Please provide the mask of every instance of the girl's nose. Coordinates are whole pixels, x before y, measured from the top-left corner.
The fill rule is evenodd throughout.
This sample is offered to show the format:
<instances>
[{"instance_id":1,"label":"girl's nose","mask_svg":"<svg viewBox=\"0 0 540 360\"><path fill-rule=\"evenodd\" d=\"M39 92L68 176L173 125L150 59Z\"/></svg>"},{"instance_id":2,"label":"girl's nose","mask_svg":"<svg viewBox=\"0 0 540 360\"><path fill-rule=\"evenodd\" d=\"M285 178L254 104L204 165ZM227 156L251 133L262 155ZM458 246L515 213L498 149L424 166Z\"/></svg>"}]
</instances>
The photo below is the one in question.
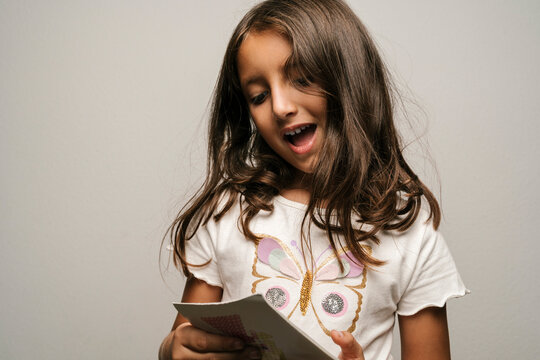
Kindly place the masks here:
<instances>
[{"instance_id":1,"label":"girl's nose","mask_svg":"<svg viewBox=\"0 0 540 360\"><path fill-rule=\"evenodd\" d=\"M285 119L289 118L297 113L297 107L292 97L291 91L285 87L281 88L273 89L272 94L272 105L273 111L275 115L278 119Z\"/></svg>"}]
</instances>

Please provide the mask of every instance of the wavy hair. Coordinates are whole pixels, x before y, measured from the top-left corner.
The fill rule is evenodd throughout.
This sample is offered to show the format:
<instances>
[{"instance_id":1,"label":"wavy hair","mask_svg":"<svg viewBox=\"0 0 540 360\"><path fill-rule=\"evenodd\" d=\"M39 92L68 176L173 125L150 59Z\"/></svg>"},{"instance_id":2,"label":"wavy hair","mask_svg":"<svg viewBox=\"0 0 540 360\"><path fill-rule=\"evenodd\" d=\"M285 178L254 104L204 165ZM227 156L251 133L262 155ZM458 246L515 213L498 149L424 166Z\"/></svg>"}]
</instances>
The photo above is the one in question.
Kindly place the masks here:
<instances>
[{"instance_id":1,"label":"wavy hair","mask_svg":"<svg viewBox=\"0 0 540 360\"><path fill-rule=\"evenodd\" d=\"M273 211L273 199L292 181L295 170L269 147L257 132L253 123L238 79L237 62L238 49L248 33L269 30L278 32L290 42L292 53L285 66L286 73L290 74L292 69L321 87L327 100L327 121L325 139L310 179L311 197L304 217L303 230L306 220L325 231L335 253L342 244L336 237L341 236L356 258L366 266L379 266L385 262L374 258L360 246L363 241L372 240L378 243L377 233L384 230L406 231L415 221L422 205L422 196L428 202L434 229L439 226L441 213L436 198L411 169L404 158L394 123L394 108L388 73L366 28L346 3L340 0L267 0L253 7L237 25L228 44L213 96L208 132L207 177L200 189L182 209L169 229L171 243L174 249L174 264L181 267L186 276L190 275L185 258L186 241L192 238L199 227L207 223L212 216L216 222L238 201L241 209L238 225L246 237L257 242L257 237L249 228L250 221L261 211Z\"/></svg>"}]
</instances>

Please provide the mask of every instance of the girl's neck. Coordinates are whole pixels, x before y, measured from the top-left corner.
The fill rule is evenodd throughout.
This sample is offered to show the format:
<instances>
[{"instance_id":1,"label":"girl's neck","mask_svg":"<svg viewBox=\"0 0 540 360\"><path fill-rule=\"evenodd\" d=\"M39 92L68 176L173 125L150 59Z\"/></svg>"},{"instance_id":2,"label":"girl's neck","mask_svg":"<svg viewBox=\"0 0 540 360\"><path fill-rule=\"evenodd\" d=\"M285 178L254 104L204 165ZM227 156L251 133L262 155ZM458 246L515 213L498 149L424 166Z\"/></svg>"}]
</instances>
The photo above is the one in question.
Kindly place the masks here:
<instances>
[{"instance_id":1,"label":"girl's neck","mask_svg":"<svg viewBox=\"0 0 540 360\"><path fill-rule=\"evenodd\" d=\"M308 204L310 200L312 192L311 189L311 175L300 171L296 169L295 180L286 189L282 189L280 195L289 200L300 203L304 204Z\"/></svg>"},{"instance_id":2,"label":"girl's neck","mask_svg":"<svg viewBox=\"0 0 540 360\"><path fill-rule=\"evenodd\" d=\"M308 204L311 196L311 192L309 190L301 188L290 188L286 189L283 189L280 194L280 195L289 200L300 203L304 204Z\"/></svg>"}]
</instances>

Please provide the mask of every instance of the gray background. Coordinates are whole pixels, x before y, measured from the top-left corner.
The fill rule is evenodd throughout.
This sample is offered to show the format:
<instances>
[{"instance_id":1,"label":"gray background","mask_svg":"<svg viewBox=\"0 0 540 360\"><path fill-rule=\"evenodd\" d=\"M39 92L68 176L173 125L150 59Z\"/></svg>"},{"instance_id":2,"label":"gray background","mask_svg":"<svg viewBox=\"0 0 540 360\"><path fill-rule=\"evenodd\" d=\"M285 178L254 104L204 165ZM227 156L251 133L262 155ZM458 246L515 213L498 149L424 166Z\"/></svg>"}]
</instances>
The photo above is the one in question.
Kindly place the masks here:
<instances>
[{"instance_id":1,"label":"gray background","mask_svg":"<svg viewBox=\"0 0 540 360\"><path fill-rule=\"evenodd\" d=\"M171 302L179 299L184 279L163 259L163 280L158 259L161 237L183 200L200 182L204 167L206 109L228 38L234 25L254 1L86 1L60 0L40 1L0 0L0 203L1 359L154 359L160 342L170 328L175 314ZM537 229L539 163L537 159L539 123L540 5L539 1L359 1L349 1L377 40L402 92L408 116L402 127L409 141L422 137L407 148L407 156L441 199L444 212L443 231L471 295L448 303L453 355L457 359L534 359L539 352L539 319L535 306L540 299L537 276L538 238Z\"/></svg>"}]
</instances>

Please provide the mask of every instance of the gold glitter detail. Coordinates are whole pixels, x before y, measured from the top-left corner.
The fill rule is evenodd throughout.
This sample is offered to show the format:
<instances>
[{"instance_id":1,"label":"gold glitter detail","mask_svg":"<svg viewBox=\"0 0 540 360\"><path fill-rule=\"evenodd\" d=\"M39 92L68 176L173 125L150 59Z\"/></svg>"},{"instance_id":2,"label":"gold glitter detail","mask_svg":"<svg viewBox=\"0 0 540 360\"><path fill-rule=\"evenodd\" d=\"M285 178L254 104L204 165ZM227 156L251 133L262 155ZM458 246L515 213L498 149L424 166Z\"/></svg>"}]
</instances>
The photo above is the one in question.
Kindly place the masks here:
<instances>
[{"instance_id":1,"label":"gold glitter detail","mask_svg":"<svg viewBox=\"0 0 540 360\"><path fill-rule=\"evenodd\" d=\"M262 281L271 278L269 277L260 275L256 270L257 256L257 247L255 251L255 256L254 261L252 267L252 275L255 277L259 278L259 279L253 282L251 291L254 295L256 288L257 284Z\"/></svg>"},{"instance_id":2,"label":"gold glitter detail","mask_svg":"<svg viewBox=\"0 0 540 360\"><path fill-rule=\"evenodd\" d=\"M289 320L290 318L298 306L299 302L299 300L295 305L293 309L291 311L287 317Z\"/></svg>"},{"instance_id":3,"label":"gold glitter detail","mask_svg":"<svg viewBox=\"0 0 540 360\"><path fill-rule=\"evenodd\" d=\"M313 281L313 277L311 271L307 270L303 280L301 289L300 294L300 309L302 313L303 317L305 315L307 310L308 304L312 303L311 302L311 293Z\"/></svg>"}]
</instances>

